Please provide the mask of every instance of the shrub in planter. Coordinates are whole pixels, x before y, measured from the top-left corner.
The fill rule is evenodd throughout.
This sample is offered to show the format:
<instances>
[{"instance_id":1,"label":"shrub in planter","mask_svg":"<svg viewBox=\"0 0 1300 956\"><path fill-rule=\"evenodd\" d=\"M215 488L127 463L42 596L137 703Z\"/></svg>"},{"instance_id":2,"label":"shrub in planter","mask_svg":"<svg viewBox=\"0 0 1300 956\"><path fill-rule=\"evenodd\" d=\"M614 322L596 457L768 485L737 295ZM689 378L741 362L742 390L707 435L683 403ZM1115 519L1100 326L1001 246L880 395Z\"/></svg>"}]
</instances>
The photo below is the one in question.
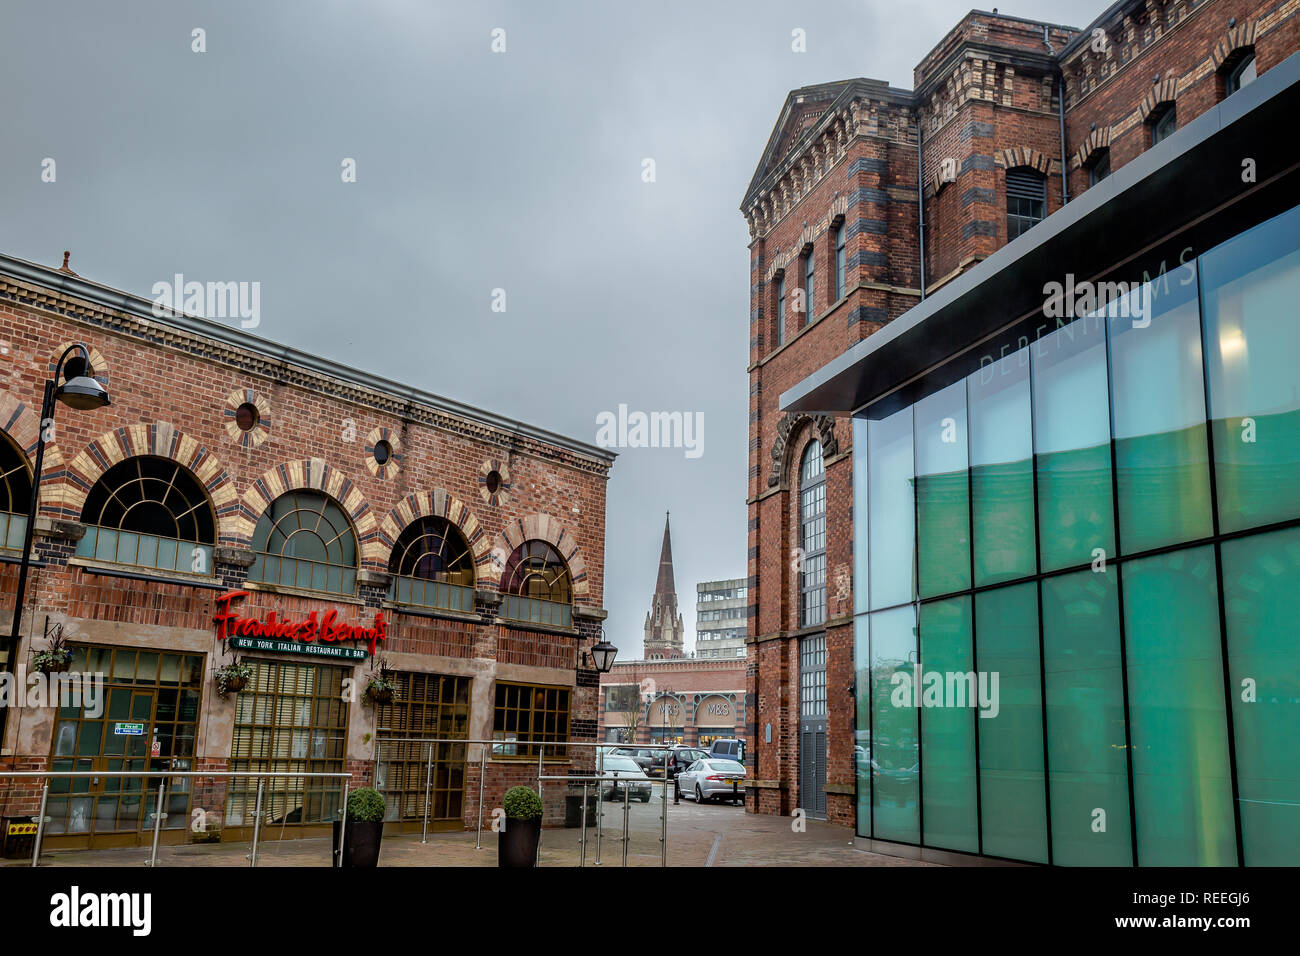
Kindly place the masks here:
<instances>
[{"instance_id":1,"label":"shrub in planter","mask_svg":"<svg viewBox=\"0 0 1300 956\"><path fill-rule=\"evenodd\" d=\"M250 664L237 660L234 663L217 668L215 672L215 676L218 692L222 697L231 692L237 693L245 687L253 675L253 668Z\"/></svg>"},{"instance_id":2,"label":"shrub in planter","mask_svg":"<svg viewBox=\"0 0 1300 956\"><path fill-rule=\"evenodd\" d=\"M527 786L516 786L506 792L503 803L506 818L504 828L498 835L498 865L502 867L532 867L536 865L536 858L544 806L540 796Z\"/></svg>"},{"instance_id":3,"label":"shrub in planter","mask_svg":"<svg viewBox=\"0 0 1300 956\"><path fill-rule=\"evenodd\" d=\"M346 808L346 845L339 865L343 867L372 868L378 864L385 815L387 809L384 797L373 788L364 787L349 792ZM339 858L339 848L344 821L336 820L333 825L333 842L335 857Z\"/></svg>"}]
</instances>

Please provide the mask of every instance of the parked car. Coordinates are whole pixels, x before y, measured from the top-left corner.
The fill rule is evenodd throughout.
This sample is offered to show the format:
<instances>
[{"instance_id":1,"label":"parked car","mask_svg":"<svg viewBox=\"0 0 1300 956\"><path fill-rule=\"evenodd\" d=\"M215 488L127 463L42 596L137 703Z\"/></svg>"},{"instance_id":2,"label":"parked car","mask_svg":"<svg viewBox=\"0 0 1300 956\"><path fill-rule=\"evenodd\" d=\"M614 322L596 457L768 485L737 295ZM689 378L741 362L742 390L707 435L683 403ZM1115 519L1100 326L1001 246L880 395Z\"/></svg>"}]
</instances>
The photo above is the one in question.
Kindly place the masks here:
<instances>
[{"instance_id":1,"label":"parked car","mask_svg":"<svg viewBox=\"0 0 1300 956\"><path fill-rule=\"evenodd\" d=\"M708 754L705 750L687 745L675 745L668 750L668 778L673 779L682 771L697 760L706 758Z\"/></svg>"},{"instance_id":2,"label":"parked car","mask_svg":"<svg viewBox=\"0 0 1300 956\"><path fill-rule=\"evenodd\" d=\"M616 755L629 757L636 761L646 775L651 776L663 776L666 750L662 748L630 746L622 746L610 752Z\"/></svg>"},{"instance_id":3,"label":"parked car","mask_svg":"<svg viewBox=\"0 0 1300 956\"><path fill-rule=\"evenodd\" d=\"M720 738L712 741L709 750L709 756L716 758L733 760L743 765L745 758L745 744L743 740L736 738Z\"/></svg>"},{"instance_id":4,"label":"parked car","mask_svg":"<svg viewBox=\"0 0 1300 956\"><path fill-rule=\"evenodd\" d=\"M707 758L696 761L678 775L677 782L683 795L691 797L701 804L713 800L729 800L735 803L742 802L745 794L744 783L746 772L744 766L735 761L715 758Z\"/></svg>"},{"instance_id":5,"label":"parked car","mask_svg":"<svg viewBox=\"0 0 1300 956\"><path fill-rule=\"evenodd\" d=\"M644 774L641 767L633 758L616 754L610 754L605 757L601 785L602 798L606 800L625 799L638 799L647 804L651 797L652 784L643 780L621 781L621 777L641 778Z\"/></svg>"}]
</instances>

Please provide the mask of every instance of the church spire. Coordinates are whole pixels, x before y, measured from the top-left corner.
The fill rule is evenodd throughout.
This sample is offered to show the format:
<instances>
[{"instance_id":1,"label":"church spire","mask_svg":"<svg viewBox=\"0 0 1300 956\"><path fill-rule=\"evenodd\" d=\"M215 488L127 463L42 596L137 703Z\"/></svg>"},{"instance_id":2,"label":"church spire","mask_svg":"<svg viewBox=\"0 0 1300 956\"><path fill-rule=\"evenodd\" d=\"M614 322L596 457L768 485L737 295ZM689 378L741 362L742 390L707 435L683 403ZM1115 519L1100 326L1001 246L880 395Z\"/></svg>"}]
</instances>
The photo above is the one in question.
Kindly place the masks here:
<instances>
[{"instance_id":1,"label":"church spire","mask_svg":"<svg viewBox=\"0 0 1300 956\"><path fill-rule=\"evenodd\" d=\"M643 642L645 659L659 659L680 658L684 656L684 629L682 617L678 610L671 549L670 516L666 514L665 525L655 588L651 608L646 617Z\"/></svg>"}]
</instances>

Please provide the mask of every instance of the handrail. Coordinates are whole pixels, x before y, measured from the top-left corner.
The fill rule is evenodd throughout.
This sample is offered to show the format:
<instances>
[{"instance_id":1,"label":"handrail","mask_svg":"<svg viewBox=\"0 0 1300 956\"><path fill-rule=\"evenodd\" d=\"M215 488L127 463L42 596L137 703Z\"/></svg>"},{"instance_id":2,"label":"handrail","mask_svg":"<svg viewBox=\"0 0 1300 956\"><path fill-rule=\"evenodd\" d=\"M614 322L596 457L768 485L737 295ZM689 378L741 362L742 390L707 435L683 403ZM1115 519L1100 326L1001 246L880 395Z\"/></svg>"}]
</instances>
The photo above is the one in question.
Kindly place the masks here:
<instances>
[{"instance_id":1,"label":"handrail","mask_svg":"<svg viewBox=\"0 0 1300 956\"><path fill-rule=\"evenodd\" d=\"M341 867L346 844L347 826L346 810L351 778L349 772L235 771L177 771L163 770L141 771L13 771L0 769L0 778L14 779L44 778L39 813L33 820L37 823L31 867L38 867L45 822L49 821L45 814L49 791L49 778L123 778L140 777L163 778L159 784L155 811L151 815L154 820L153 842L150 859L146 865L156 867L162 819L168 815L162 811L168 778L254 778L258 780L257 803L255 812L254 831L249 858L251 867L255 867L260 833L263 787L265 778L324 779L343 780L341 808L338 816L341 823L338 848L334 852L334 867Z\"/></svg>"}]
</instances>

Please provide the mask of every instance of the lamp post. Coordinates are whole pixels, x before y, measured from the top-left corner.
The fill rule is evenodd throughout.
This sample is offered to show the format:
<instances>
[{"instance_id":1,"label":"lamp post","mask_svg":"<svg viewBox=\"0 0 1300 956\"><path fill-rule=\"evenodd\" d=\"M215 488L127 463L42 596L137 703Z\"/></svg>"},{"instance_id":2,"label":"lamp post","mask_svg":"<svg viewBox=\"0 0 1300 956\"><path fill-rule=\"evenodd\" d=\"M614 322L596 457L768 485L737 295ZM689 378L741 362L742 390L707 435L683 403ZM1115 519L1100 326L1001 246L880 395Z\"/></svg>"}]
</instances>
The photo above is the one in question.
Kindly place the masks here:
<instances>
[{"instance_id":1,"label":"lamp post","mask_svg":"<svg viewBox=\"0 0 1300 956\"><path fill-rule=\"evenodd\" d=\"M89 349L83 343L75 343L67 348L58 360L53 377L45 382L38 432L38 438L21 560L19 570L11 632L8 639L4 670L16 674L16 656L20 638L20 630L36 520L38 512L39 494L47 432L52 426L56 400L76 410L92 410L111 405L108 393L91 375ZM69 358L74 352L79 354L80 366L78 373L59 385ZM7 708L0 709L0 742L2 742L7 723Z\"/></svg>"}]
</instances>

